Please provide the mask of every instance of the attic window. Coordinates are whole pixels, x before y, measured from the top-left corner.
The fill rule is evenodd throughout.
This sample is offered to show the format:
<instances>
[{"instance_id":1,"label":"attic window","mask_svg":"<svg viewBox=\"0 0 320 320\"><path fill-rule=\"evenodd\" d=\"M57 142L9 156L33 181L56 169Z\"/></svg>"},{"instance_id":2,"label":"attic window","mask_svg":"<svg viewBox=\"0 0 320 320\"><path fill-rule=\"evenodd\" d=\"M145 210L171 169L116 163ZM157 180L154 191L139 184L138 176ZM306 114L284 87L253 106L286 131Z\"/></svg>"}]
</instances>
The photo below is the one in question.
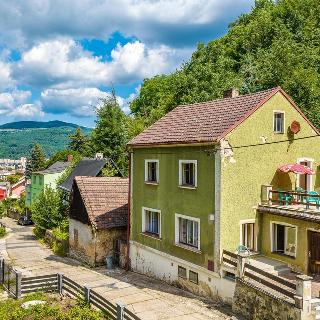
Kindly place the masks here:
<instances>
[{"instance_id":1,"label":"attic window","mask_svg":"<svg viewBox=\"0 0 320 320\"><path fill-rule=\"evenodd\" d=\"M284 133L284 112L280 111L274 111L273 116L273 129L274 133Z\"/></svg>"}]
</instances>

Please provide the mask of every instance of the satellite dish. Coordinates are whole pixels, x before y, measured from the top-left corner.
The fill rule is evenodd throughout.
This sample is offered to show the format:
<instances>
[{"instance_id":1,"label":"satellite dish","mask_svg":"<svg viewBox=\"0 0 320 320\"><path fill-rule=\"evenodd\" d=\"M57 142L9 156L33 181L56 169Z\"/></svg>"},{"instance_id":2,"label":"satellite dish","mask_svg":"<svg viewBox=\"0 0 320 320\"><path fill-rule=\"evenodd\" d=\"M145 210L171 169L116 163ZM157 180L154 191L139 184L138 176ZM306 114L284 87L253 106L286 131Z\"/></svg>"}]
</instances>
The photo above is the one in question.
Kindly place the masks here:
<instances>
[{"instance_id":1,"label":"satellite dish","mask_svg":"<svg viewBox=\"0 0 320 320\"><path fill-rule=\"evenodd\" d=\"M301 128L300 125L301 124L297 121L293 121L290 126L290 130L295 134L299 133Z\"/></svg>"}]
</instances>

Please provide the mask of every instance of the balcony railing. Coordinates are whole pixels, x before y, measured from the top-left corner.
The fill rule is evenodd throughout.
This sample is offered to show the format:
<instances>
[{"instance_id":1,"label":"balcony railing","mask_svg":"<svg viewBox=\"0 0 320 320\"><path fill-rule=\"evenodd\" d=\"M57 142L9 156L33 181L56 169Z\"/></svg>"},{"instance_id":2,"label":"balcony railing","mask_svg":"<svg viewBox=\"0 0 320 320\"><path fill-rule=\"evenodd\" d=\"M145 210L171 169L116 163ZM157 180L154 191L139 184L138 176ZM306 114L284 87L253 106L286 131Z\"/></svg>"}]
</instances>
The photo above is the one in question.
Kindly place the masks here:
<instances>
[{"instance_id":1,"label":"balcony railing","mask_svg":"<svg viewBox=\"0 0 320 320\"><path fill-rule=\"evenodd\" d=\"M274 204L286 206L296 206L301 208L310 209L315 209L320 210L320 195L315 192L305 192L291 191L269 190L269 195L268 199L270 204Z\"/></svg>"}]
</instances>

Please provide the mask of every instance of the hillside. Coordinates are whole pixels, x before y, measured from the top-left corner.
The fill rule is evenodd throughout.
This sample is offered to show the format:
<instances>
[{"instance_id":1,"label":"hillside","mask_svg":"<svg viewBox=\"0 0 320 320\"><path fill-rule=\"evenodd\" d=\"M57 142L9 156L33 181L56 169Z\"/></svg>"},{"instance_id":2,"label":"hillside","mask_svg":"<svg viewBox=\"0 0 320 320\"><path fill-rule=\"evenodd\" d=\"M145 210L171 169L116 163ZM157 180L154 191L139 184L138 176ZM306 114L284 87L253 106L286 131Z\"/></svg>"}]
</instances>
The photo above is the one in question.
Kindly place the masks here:
<instances>
[{"instance_id":1,"label":"hillside","mask_svg":"<svg viewBox=\"0 0 320 320\"><path fill-rule=\"evenodd\" d=\"M74 133L78 125L58 121L44 122L22 121L20 122L11 123L0 126L0 158L18 158L28 155L32 147L36 143L41 144L47 157L49 157L59 150L65 149L68 143L68 136ZM90 134L91 129L81 127L83 134Z\"/></svg>"},{"instance_id":2,"label":"hillside","mask_svg":"<svg viewBox=\"0 0 320 320\"><path fill-rule=\"evenodd\" d=\"M79 126L75 124L65 122L56 120L52 121L45 122L35 121L21 121L8 123L1 125L0 126L0 130L3 129L22 129L41 128L56 128L65 127L77 129L75 128L79 127ZM81 127L82 130L85 127Z\"/></svg>"},{"instance_id":3,"label":"hillside","mask_svg":"<svg viewBox=\"0 0 320 320\"><path fill-rule=\"evenodd\" d=\"M241 16L231 24L226 35L207 44L199 44L190 61L186 62L180 69L170 75L160 75L150 79L146 79L142 85L139 96L131 104L132 113L148 126L179 104L201 102L221 98L224 90L233 87L238 87L242 94L280 86L288 93L316 126L320 128L320 14L320 0L255 0L255 6L251 12Z\"/></svg>"}]
</instances>

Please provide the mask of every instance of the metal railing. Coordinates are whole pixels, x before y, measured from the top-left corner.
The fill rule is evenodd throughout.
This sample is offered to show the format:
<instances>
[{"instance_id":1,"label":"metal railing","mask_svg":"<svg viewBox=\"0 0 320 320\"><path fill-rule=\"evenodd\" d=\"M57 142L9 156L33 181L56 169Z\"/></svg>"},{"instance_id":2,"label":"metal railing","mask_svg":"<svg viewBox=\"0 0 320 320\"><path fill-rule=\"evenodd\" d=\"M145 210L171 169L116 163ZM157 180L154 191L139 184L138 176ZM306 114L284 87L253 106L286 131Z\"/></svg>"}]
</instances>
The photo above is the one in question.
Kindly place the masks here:
<instances>
[{"instance_id":1,"label":"metal railing","mask_svg":"<svg viewBox=\"0 0 320 320\"><path fill-rule=\"evenodd\" d=\"M271 204L292 205L298 205L305 206L307 210L310 207L319 209L320 207L320 195L316 194L311 194L307 192L290 191L270 190L269 191L269 201Z\"/></svg>"}]
</instances>

